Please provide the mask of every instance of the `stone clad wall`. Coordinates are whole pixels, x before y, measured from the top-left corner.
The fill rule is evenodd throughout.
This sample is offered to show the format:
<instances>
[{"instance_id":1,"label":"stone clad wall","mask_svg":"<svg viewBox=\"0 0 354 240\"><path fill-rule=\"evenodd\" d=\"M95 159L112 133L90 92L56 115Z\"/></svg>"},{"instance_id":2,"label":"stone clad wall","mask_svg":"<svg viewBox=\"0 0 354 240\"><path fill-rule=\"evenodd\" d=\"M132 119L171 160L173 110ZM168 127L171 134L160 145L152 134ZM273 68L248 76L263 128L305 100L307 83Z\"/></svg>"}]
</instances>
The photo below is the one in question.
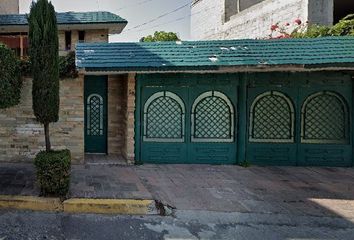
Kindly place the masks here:
<instances>
[{"instance_id":1,"label":"stone clad wall","mask_svg":"<svg viewBox=\"0 0 354 240\"><path fill-rule=\"evenodd\" d=\"M124 139L125 137L123 152L122 151L123 156L127 161L129 163L134 163L135 159L135 151L134 153L135 145L135 113L136 105L135 107L136 93L136 74L129 74L125 77L124 94L123 98L124 100Z\"/></svg>"},{"instance_id":2,"label":"stone clad wall","mask_svg":"<svg viewBox=\"0 0 354 240\"><path fill-rule=\"evenodd\" d=\"M125 107L124 91L125 87L125 79L123 75L112 75L108 77L108 154L113 154L122 155L122 150L125 144L124 133L125 122L124 117Z\"/></svg>"},{"instance_id":3,"label":"stone clad wall","mask_svg":"<svg viewBox=\"0 0 354 240\"><path fill-rule=\"evenodd\" d=\"M45 149L44 135L43 126L37 123L33 114L32 105L32 79L28 78L24 80L24 85L22 91L21 103L14 107L0 111L0 162L32 162L36 154L40 151ZM122 155L130 163L134 163L134 147L135 143L134 136L135 87L135 74L128 75L112 75L108 77L108 155ZM80 75L77 79L60 80L60 95L61 97L59 121L50 125L50 130L52 147L56 150L67 148L71 150L74 165L84 163L84 76Z\"/></svg>"},{"instance_id":4,"label":"stone clad wall","mask_svg":"<svg viewBox=\"0 0 354 240\"><path fill-rule=\"evenodd\" d=\"M85 30L85 42L91 43L96 42L108 42L108 30ZM65 49L65 31L59 31L58 36L59 34L59 51L60 55L65 55L67 51ZM79 30L72 30L72 46L71 51L74 51L79 38L78 34Z\"/></svg>"},{"instance_id":5,"label":"stone clad wall","mask_svg":"<svg viewBox=\"0 0 354 240\"><path fill-rule=\"evenodd\" d=\"M281 23L292 22L297 18L314 23L323 24L331 24L333 21L333 0L265 0L242 11L230 17L230 19L225 19L225 11L229 12L230 10L225 9L225 0L197 0L192 6L191 29L191 35L194 40L207 39L225 39L266 38L270 33L270 25L280 22Z\"/></svg>"},{"instance_id":6,"label":"stone clad wall","mask_svg":"<svg viewBox=\"0 0 354 240\"><path fill-rule=\"evenodd\" d=\"M0 162L31 162L34 157L37 153L45 148L43 129L41 125L36 122L32 109L32 80L27 77L24 82L22 93L21 103L17 106L4 110L0 110ZM78 79L61 80L60 89L61 102L60 107L60 117L59 122L50 125L51 142L54 149L62 149L67 148L71 150L73 163L82 163L84 158L84 118L83 95L83 80L78 78Z\"/></svg>"}]
</instances>

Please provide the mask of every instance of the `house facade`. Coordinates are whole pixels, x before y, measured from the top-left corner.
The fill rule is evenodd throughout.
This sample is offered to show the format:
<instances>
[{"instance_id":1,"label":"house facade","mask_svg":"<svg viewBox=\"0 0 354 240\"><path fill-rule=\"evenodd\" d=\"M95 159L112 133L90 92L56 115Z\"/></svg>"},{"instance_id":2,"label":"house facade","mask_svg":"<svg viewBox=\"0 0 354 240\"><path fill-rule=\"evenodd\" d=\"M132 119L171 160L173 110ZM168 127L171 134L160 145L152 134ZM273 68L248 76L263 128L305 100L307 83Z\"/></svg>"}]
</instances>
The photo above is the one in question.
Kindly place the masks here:
<instances>
[{"instance_id":1,"label":"house facade","mask_svg":"<svg viewBox=\"0 0 354 240\"><path fill-rule=\"evenodd\" d=\"M110 90L102 92L103 87L91 88L90 86L103 86L112 78L121 78L121 105L117 104L122 110L118 116L124 143L122 154L131 162L139 163L240 164L245 162L256 165L323 166L337 166L348 167L353 166L353 97L354 37L331 37L315 39L255 40L232 40L184 42L81 44L77 45L77 64L82 78L85 83L85 96L92 96L85 99L85 135L85 146L111 144L109 134L105 135L110 116L109 111L105 110L111 108L109 100ZM105 151L103 146L98 152Z\"/></svg>"},{"instance_id":2,"label":"house facade","mask_svg":"<svg viewBox=\"0 0 354 240\"><path fill-rule=\"evenodd\" d=\"M354 2L343 0L248 0L196 0L192 3L191 12L191 35L194 40L209 39L244 39L267 38L271 33L270 29L272 24L278 23L283 24L289 23L293 25L294 20L298 18L304 22L308 21L311 24L331 25L336 23L341 19L349 14L354 12Z\"/></svg>"},{"instance_id":3,"label":"house facade","mask_svg":"<svg viewBox=\"0 0 354 240\"><path fill-rule=\"evenodd\" d=\"M43 127L35 120L32 108L32 78L25 78L23 82L22 96L20 104L14 107L0 111L0 124L1 128L0 132L0 161L9 162L31 161L38 152L44 149ZM51 125L51 135L54 149L59 149L70 148L74 163L83 163L85 151L84 138L84 81L80 78L74 79L64 79L60 81L60 98L61 96L59 121ZM108 12L66 12L57 14L59 41L59 51L60 55L65 55L69 52L75 50L75 47L78 42L96 42L107 43L109 34L121 32L127 24L127 21L112 13ZM27 19L25 14L0 14L0 42L13 49L19 57L25 58L27 55L28 43L27 39L28 33L28 26ZM119 119L113 118L109 118L110 123L107 132L112 140L107 151L112 154L120 154L121 133L118 129ZM121 84L119 79L110 79L107 83L106 87L110 93L108 101L111 103L111 108L107 109L112 116L121 112L120 107L113 104L120 101L120 93L121 89L116 90Z\"/></svg>"},{"instance_id":4,"label":"house facade","mask_svg":"<svg viewBox=\"0 0 354 240\"><path fill-rule=\"evenodd\" d=\"M65 12L61 13L57 13L58 30L59 38L59 54L64 55L70 51L74 51L77 42L108 42L109 34L119 34L127 24L127 21L112 13L108 12ZM4 43L11 48L21 57L26 57L28 49L28 29L27 14L0 14L0 43Z\"/></svg>"}]
</instances>

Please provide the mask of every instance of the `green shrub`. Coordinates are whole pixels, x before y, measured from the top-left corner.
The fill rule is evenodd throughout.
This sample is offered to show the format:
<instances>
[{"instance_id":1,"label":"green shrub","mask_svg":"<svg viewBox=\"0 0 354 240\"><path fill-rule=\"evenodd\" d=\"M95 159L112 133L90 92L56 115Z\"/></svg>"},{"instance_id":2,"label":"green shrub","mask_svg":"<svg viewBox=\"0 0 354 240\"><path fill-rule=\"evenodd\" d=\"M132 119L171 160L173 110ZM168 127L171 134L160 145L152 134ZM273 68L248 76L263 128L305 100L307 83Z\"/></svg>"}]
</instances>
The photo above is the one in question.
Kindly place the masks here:
<instances>
[{"instance_id":1,"label":"green shrub","mask_svg":"<svg viewBox=\"0 0 354 240\"><path fill-rule=\"evenodd\" d=\"M247 168L251 166L251 163L247 160L245 160L239 163L241 164L238 164L242 167Z\"/></svg>"},{"instance_id":2,"label":"green shrub","mask_svg":"<svg viewBox=\"0 0 354 240\"><path fill-rule=\"evenodd\" d=\"M60 151L52 151L48 152L44 151L38 153L35 159L35 164L37 172L37 180L40 186L41 193L46 196L59 196L64 197L68 193L70 180L71 155L69 150L64 150Z\"/></svg>"},{"instance_id":3,"label":"green shrub","mask_svg":"<svg viewBox=\"0 0 354 240\"><path fill-rule=\"evenodd\" d=\"M26 77L30 77L31 75L31 63L29 58L22 58L24 59L20 59L20 68L21 76Z\"/></svg>"},{"instance_id":4,"label":"green shrub","mask_svg":"<svg viewBox=\"0 0 354 240\"><path fill-rule=\"evenodd\" d=\"M60 56L59 61L59 74L61 79L68 78L74 78L78 77L78 73L76 68L75 59L75 52L73 51L71 52L70 52L65 56Z\"/></svg>"},{"instance_id":5,"label":"green shrub","mask_svg":"<svg viewBox=\"0 0 354 240\"><path fill-rule=\"evenodd\" d=\"M59 76L61 79L76 78L78 77L78 72L76 68L75 61L75 52L70 52L65 56L60 56L59 59ZM25 76L28 77L32 76L31 67L31 63L29 58L25 58L20 60L20 61L21 76Z\"/></svg>"},{"instance_id":6,"label":"green shrub","mask_svg":"<svg viewBox=\"0 0 354 240\"><path fill-rule=\"evenodd\" d=\"M19 62L13 51L0 43L0 109L6 108L17 105L20 102L21 94L22 81L19 74L20 70L19 66Z\"/></svg>"}]
</instances>

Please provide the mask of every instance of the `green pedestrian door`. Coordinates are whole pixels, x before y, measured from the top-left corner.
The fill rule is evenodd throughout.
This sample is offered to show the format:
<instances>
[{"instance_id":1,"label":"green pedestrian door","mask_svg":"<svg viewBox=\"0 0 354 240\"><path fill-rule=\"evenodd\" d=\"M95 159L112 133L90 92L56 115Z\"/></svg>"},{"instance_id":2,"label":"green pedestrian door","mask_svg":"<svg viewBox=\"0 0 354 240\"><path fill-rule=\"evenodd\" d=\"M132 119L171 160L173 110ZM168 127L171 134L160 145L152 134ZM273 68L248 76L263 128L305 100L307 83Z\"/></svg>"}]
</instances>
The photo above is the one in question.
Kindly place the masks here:
<instances>
[{"instance_id":1,"label":"green pedestrian door","mask_svg":"<svg viewBox=\"0 0 354 240\"><path fill-rule=\"evenodd\" d=\"M186 78L182 77L174 79L179 76L174 75L161 81L160 77L156 75L152 75L149 79L143 78L138 82L141 93L141 113L140 118L141 126L140 130L141 134L141 161L145 163L189 163L212 164L234 164L236 161L237 146L236 135L236 125L237 79L229 79L223 75L216 79L204 77L204 79Z\"/></svg>"},{"instance_id":2,"label":"green pedestrian door","mask_svg":"<svg viewBox=\"0 0 354 240\"><path fill-rule=\"evenodd\" d=\"M84 96L85 118L85 153L98 153L103 154L107 153L107 76L85 76L84 89Z\"/></svg>"}]
</instances>

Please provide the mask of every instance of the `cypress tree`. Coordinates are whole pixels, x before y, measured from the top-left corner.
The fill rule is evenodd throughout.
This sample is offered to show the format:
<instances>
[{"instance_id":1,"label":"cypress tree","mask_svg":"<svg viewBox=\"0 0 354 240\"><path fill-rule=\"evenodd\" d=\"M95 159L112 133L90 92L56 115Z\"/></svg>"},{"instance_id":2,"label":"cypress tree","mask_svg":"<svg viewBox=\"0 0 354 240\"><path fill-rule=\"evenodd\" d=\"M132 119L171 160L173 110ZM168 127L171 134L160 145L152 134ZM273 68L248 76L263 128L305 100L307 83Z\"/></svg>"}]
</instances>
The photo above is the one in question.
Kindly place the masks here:
<instances>
[{"instance_id":1,"label":"cypress tree","mask_svg":"<svg viewBox=\"0 0 354 240\"><path fill-rule=\"evenodd\" d=\"M49 129L49 124L53 122L57 122L59 117L59 105L60 101L59 96L59 72L58 33L56 15L54 7L48 0L39 0L36 2L32 2L30 13L28 17L29 27L29 52L33 77L32 97L34 114L37 120L44 125L46 151L49 152L51 148Z\"/></svg>"}]
</instances>

